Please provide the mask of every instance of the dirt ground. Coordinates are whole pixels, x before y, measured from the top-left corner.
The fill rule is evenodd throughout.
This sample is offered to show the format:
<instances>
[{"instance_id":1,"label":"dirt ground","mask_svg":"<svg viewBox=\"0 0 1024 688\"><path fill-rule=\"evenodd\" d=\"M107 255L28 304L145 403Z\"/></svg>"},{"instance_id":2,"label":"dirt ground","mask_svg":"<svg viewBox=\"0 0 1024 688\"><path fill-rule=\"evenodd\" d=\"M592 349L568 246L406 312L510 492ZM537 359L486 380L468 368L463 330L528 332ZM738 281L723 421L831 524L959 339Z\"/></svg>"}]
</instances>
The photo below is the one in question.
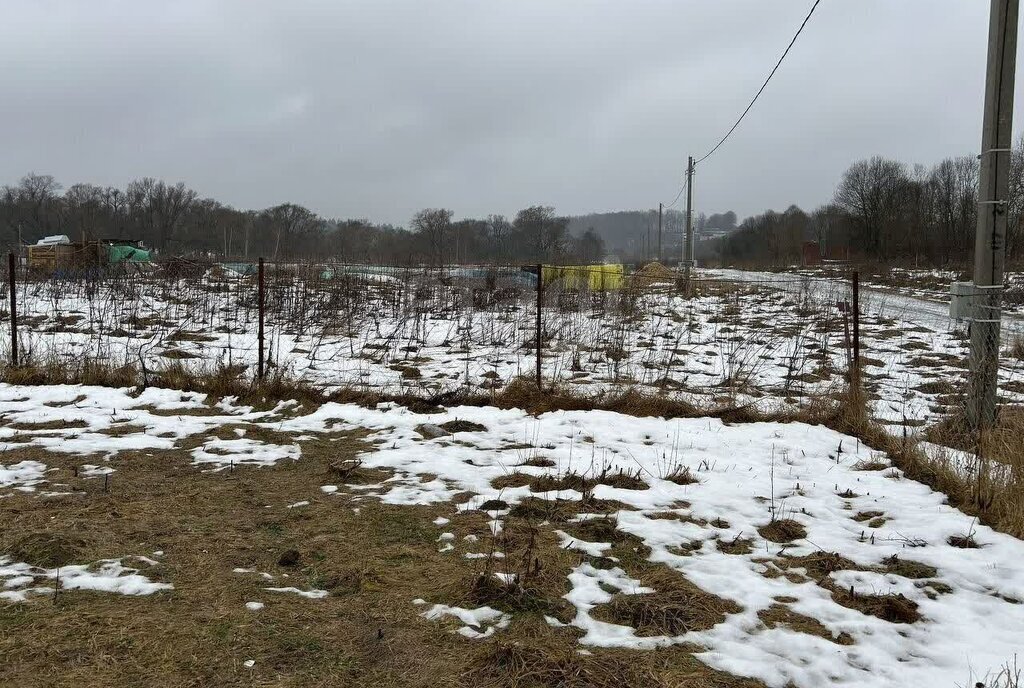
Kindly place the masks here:
<instances>
[{"instance_id":1,"label":"dirt ground","mask_svg":"<svg viewBox=\"0 0 1024 688\"><path fill-rule=\"evenodd\" d=\"M204 472L191 464L186 444L167 452L121 453L109 462L116 469L104 490L104 478L77 478L76 466L103 460L17 447L4 453L4 464L35 458L58 470L47 474L48 482L66 484L70 495L44 498L41 493L6 491L0 498L0 554L47 567L162 552L158 565L144 570L144 575L175 587L146 596L65 590L16 603L0 602L0 685L9 686L532 686L759 686L757 682L731 677L704 667L684 646L644 652L593 649L592 655L579 653L577 630L549 626L542 615L571 613L560 596L568 591L565 573L582 555L562 549L551 532L509 519L502 546L508 553L508 567L523 566L515 557L534 559L546 573L536 576L528 598L508 599L480 584L480 571L496 563L439 552L438 533L476 534L485 552L490 532L483 512L457 513L455 505L390 506L351 487L326 495L318 487L342 482L329 466L367 447L357 434L331 433L302 442L303 458L266 467ZM474 607L487 603L514 615L510 627L487 639L470 640L452 632L453 625L424 619L415 599ZM330 590L322 600L266 591L266 585ZM664 575L634 555L635 575ZM442 529L431 522L441 515L452 520ZM249 611L246 601L265 602L262 610ZM235 568L255 569L255 573L234 573ZM631 543L616 544L626 554ZM286 508L307 499L308 506ZM365 475L366 483L382 476Z\"/></svg>"}]
</instances>

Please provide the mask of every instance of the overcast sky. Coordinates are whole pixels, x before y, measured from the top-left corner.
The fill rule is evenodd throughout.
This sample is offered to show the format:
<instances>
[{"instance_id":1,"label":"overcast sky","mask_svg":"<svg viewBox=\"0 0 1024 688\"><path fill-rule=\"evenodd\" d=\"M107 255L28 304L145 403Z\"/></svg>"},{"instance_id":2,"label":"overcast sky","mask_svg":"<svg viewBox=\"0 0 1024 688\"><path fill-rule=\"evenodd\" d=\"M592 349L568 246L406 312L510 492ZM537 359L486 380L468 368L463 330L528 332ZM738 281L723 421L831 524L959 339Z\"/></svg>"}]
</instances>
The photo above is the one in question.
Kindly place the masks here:
<instances>
[{"instance_id":1,"label":"overcast sky","mask_svg":"<svg viewBox=\"0 0 1024 688\"><path fill-rule=\"evenodd\" d=\"M422 207L450 207L459 217L506 213L534 204L553 205L563 214L650 207L674 199L688 153L700 157L723 135L760 85L808 10L811 0L337 0L273 2L258 0L0 0L0 183L13 183L28 171L53 175L66 186L78 181L122 186L141 175L186 182L202 194L242 208L262 208L290 200L332 217L361 217L403 224ZM828 200L843 170L854 160L876 154L929 164L947 155L978 152L989 3L983 0L825 0L751 114L723 148L698 169L694 207L709 213L733 208L740 216L797 203L808 209Z\"/></svg>"}]
</instances>

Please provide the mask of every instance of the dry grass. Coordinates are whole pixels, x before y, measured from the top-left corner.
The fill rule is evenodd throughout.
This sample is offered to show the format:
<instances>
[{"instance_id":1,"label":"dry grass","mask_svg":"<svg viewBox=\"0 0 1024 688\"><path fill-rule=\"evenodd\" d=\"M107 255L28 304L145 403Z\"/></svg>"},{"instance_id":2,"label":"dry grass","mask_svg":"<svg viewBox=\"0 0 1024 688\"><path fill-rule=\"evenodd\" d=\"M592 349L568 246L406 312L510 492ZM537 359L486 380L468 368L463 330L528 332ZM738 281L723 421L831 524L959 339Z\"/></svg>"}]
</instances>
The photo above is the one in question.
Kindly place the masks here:
<instances>
[{"instance_id":1,"label":"dry grass","mask_svg":"<svg viewBox=\"0 0 1024 688\"><path fill-rule=\"evenodd\" d=\"M431 522L441 514L453 519L443 530L479 536L481 549L487 547L488 520L480 511L455 514L451 505L388 506L353 492L326 496L317 488L334 474L332 464L351 460L366 446L359 434L331 434L303 442L303 459L271 467L204 473L189 465L187 451L126 452L115 457L113 489L104 494L101 481L78 478L74 470L81 457L47 453L37 447L9 450L8 459L36 458L57 469L48 478L67 484L77 495L49 500L14 492L0 501L0 551L37 565L55 566L164 550L160 565L144 571L151 579L173 583L175 589L142 598L70 590L24 603L0 605L0 684L23 686L254 686L621 686L625 688L681 685L735 687L761 685L711 670L693 658L691 648L675 647L648 653L596 650L591 658L576 654L578 632L550 627L539 615L572 616L565 608L566 572L579 561L579 554L562 548L550 529L537 530L527 519L510 518L494 547L506 552L505 560L470 561L437 551L438 527ZM422 620L412 598L451 604L489 603L513 613L512 625L487 641L470 641L450 632L447 624ZM326 589L331 594L320 601L263 591L269 585ZM641 563L647 556L629 539L615 545L616 556ZM533 572L510 585L492 584L499 569ZM232 573L237 566L275 575L273 584L254 574ZM267 605L255 614L243 606L252 599ZM291 510L283 507L307 499L311 505ZM250 657L257 662L251 670L241 664Z\"/></svg>"},{"instance_id":2,"label":"dry grass","mask_svg":"<svg viewBox=\"0 0 1024 688\"><path fill-rule=\"evenodd\" d=\"M596 618L614 623L631 626L636 629L639 636L676 636L692 631L706 630L724 621L726 614L737 613L742 609L734 603L706 592L694 585L679 573L662 567L641 576L641 585L653 588L656 592L640 594L619 593L614 595L609 603L595 607L591 614Z\"/></svg>"},{"instance_id":3,"label":"dry grass","mask_svg":"<svg viewBox=\"0 0 1024 688\"><path fill-rule=\"evenodd\" d=\"M823 404L813 412L813 417L823 424L838 431L855 436L873 449L885 452L896 466L909 478L923 483L948 495L951 504L991 527L1019 538L1024 538L1024 413L1013 407L1006 407L1001 410L998 427L981 435L971 432L962 418L950 420L929 431L927 439L934 443L971 452L980 447L982 459L965 471L951 456L942 454L929 456L914 442L895 437L869 418L862 393L853 388L845 393L837 405Z\"/></svg>"},{"instance_id":4,"label":"dry grass","mask_svg":"<svg viewBox=\"0 0 1024 688\"><path fill-rule=\"evenodd\" d=\"M914 561L900 558L895 554L883 561L884 571L912 579L927 579L934 578L937 574L937 569L929 565Z\"/></svg>"},{"instance_id":5,"label":"dry grass","mask_svg":"<svg viewBox=\"0 0 1024 688\"><path fill-rule=\"evenodd\" d=\"M817 620L795 612L783 604L775 604L757 613L758 617L767 628L783 627L797 632L820 637L841 645L850 645L854 643L853 639L846 631L835 635Z\"/></svg>"},{"instance_id":6,"label":"dry grass","mask_svg":"<svg viewBox=\"0 0 1024 688\"><path fill-rule=\"evenodd\" d=\"M505 688L619 688L634 686L648 688L764 688L762 683L749 679L743 679L712 671L694 659L687 647L662 648L640 653L623 650L595 650L591 656L580 655L573 648L543 632L514 641L504 640L492 643L474 656L471 666L459 679L459 685L468 687Z\"/></svg>"},{"instance_id":7,"label":"dry grass","mask_svg":"<svg viewBox=\"0 0 1024 688\"><path fill-rule=\"evenodd\" d=\"M840 605L859 611L864 614L873 616L892 623L905 624L914 623L920 619L917 603L900 594L875 595L871 594L858 594L848 590L833 588L832 599Z\"/></svg>"},{"instance_id":8,"label":"dry grass","mask_svg":"<svg viewBox=\"0 0 1024 688\"><path fill-rule=\"evenodd\" d=\"M1024 360L1024 337L1020 336L1016 336L1007 352L1007 356L1020 360Z\"/></svg>"},{"instance_id":9,"label":"dry grass","mask_svg":"<svg viewBox=\"0 0 1024 688\"><path fill-rule=\"evenodd\" d=\"M803 525L796 521L791 519L777 519L759 528L758 531L761 536L767 540L777 543L788 543L798 539L802 539L806 537L807 533Z\"/></svg>"},{"instance_id":10,"label":"dry grass","mask_svg":"<svg viewBox=\"0 0 1024 688\"><path fill-rule=\"evenodd\" d=\"M753 540L748 538L743 538L739 536L731 540L716 540L716 546L718 550L726 554L741 555L750 554L753 550Z\"/></svg>"},{"instance_id":11,"label":"dry grass","mask_svg":"<svg viewBox=\"0 0 1024 688\"><path fill-rule=\"evenodd\" d=\"M210 394L214 398L233 396L256 407L286 398L315 405L326 400L372 406L384 401L394 401L420 413L434 411L442 404L491 405L501 408L520 408L534 414L558 410L607 410L635 416L682 417L717 417L728 423L767 421L820 424L856 437L875 450L884 451L907 476L948 494L951 503L996 529L1024 538L1024 411L1011 407L1002 409L998 427L980 437L981 456L1012 466L1010 471L995 469L990 462L982 461L970 475L958 469L945 457L928 457L915 443L894 437L867 415L865 392L856 386L825 396L814 397L800 410L769 414L753 406L701 408L662 396L646 395L631 389L585 398L564 387L538 389L533 380L519 377L503 390L491 395L444 393L430 399L401 394L386 396L368 390L342 389L325 396L322 391L291 379L277 369L259 384L242 378L239 370L226 367L197 371L177 363L145 376L130 366L112 367L84 359L72 366L51 364L0 367L0 380L14 384L92 384L124 387L142 383ZM970 450L980 445L977 437L952 421L929 432L928 439L936 443ZM871 469L882 466L871 461L860 468Z\"/></svg>"},{"instance_id":12,"label":"dry grass","mask_svg":"<svg viewBox=\"0 0 1024 688\"><path fill-rule=\"evenodd\" d=\"M817 552L813 554L797 557L783 557L773 560L774 564L784 571L795 568L803 569L809 579L819 582L824 580L832 573L843 570L862 570L862 568L850 560L836 553L828 552Z\"/></svg>"}]
</instances>

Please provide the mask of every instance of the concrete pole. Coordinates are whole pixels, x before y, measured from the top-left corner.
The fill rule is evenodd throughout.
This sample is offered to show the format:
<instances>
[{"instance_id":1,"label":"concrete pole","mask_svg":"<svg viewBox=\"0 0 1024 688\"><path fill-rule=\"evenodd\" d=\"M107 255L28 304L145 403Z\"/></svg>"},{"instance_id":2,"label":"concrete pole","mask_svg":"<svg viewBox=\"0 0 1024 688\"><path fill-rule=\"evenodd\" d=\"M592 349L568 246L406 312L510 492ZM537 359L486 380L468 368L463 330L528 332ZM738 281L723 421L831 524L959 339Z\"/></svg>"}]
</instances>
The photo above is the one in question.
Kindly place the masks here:
<instances>
[{"instance_id":1,"label":"concrete pole","mask_svg":"<svg viewBox=\"0 0 1024 688\"><path fill-rule=\"evenodd\" d=\"M693 180L694 164L692 156L689 156L686 175L687 196L685 218L685 232L683 252L683 258L684 280L686 290L688 291L691 271L694 263L693 256L693 246L692 202Z\"/></svg>"},{"instance_id":2,"label":"concrete pole","mask_svg":"<svg viewBox=\"0 0 1024 688\"><path fill-rule=\"evenodd\" d=\"M1007 203L1012 141L1012 123L1018 15L1018 0L991 0L989 42L980 169L974 276L977 293L971 329L970 369L971 373L970 395L967 412L972 425L979 429L990 427L995 423L997 379L1000 341L1001 309L1008 207Z\"/></svg>"}]
</instances>

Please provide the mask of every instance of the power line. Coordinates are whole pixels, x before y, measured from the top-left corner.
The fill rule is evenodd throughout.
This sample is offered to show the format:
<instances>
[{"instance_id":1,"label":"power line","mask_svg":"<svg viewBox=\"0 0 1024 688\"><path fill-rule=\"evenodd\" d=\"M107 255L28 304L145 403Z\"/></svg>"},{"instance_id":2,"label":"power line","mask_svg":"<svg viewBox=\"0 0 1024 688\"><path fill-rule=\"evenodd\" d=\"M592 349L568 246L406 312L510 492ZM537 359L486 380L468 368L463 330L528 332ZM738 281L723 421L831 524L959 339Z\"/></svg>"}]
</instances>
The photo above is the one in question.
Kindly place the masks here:
<instances>
[{"instance_id":1,"label":"power line","mask_svg":"<svg viewBox=\"0 0 1024 688\"><path fill-rule=\"evenodd\" d=\"M770 73L754 97L735 123L718 143L704 156L695 162L695 165L701 163L713 154L724 143L740 124L764 90L788 54L819 4L822 0L816 0L787 47Z\"/></svg>"},{"instance_id":2,"label":"power line","mask_svg":"<svg viewBox=\"0 0 1024 688\"><path fill-rule=\"evenodd\" d=\"M668 209L675 205L678 201L682 194L686 188L686 183L685 180L676 196L672 202L667 204L663 204L664 208Z\"/></svg>"}]
</instances>

